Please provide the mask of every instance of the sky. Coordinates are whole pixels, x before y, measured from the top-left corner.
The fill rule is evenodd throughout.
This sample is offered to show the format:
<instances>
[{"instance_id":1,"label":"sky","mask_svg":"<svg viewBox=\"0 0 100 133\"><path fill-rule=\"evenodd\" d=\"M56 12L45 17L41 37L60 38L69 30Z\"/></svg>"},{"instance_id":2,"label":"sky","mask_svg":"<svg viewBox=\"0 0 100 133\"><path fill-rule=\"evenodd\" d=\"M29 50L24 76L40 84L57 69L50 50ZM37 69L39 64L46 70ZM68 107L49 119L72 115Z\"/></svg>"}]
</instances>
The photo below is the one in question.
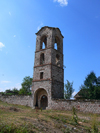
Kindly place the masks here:
<instances>
[{"instance_id":1,"label":"sky","mask_svg":"<svg viewBox=\"0 0 100 133\"><path fill-rule=\"evenodd\" d=\"M67 66L64 69L64 84L68 80L73 83L73 87L75 90L74 95L79 91L79 87L83 84L86 77L91 71L94 71L97 77L100 76L100 1L98 0L92 1L94 0L16 0L1 0L0 3L0 91L4 91L7 89L12 89L15 87L19 89L21 88L21 84L25 76L29 76L32 77L33 75L34 60L36 43L36 37L35 33L44 26L57 27L61 30L61 32L64 37L63 42L64 66Z\"/></svg>"}]
</instances>

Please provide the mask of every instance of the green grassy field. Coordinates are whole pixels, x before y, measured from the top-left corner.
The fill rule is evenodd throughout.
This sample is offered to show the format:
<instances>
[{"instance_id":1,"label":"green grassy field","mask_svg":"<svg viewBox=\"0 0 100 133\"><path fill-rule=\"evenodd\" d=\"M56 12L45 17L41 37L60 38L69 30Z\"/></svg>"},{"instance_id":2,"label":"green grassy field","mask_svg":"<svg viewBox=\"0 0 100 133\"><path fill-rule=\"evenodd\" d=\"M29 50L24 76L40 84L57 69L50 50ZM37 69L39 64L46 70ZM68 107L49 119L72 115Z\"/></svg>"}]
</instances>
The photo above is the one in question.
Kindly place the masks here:
<instances>
[{"instance_id":1,"label":"green grassy field","mask_svg":"<svg viewBox=\"0 0 100 133\"><path fill-rule=\"evenodd\" d=\"M73 111L69 111L51 110L39 110L37 109L33 110L32 108L24 106L18 105L14 105L5 103L0 101L0 133L100 133L100 115L90 114L91 113L86 114L81 112L76 112L78 118L74 115L76 117L72 117L73 115Z\"/></svg>"}]
</instances>

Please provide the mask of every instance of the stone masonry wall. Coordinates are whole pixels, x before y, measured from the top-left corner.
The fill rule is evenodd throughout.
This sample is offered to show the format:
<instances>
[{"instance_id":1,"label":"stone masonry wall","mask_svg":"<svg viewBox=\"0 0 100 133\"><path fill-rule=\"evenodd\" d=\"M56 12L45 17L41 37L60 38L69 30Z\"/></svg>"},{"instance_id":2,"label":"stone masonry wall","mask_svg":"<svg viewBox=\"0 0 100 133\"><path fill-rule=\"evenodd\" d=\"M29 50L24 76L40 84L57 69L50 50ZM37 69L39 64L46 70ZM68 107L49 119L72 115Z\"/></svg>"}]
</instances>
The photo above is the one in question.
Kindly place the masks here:
<instances>
[{"instance_id":1,"label":"stone masonry wall","mask_svg":"<svg viewBox=\"0 0 100 133\"><path fill-rule=\"evenodd\" d=\"M63 100L65 99L61 100L62 99L56 100L52 99L51 101L51 105L50 105L49 109L64 110L72 110L73 105L78 111L86 112L85 113L87 112L90 113L95 113L100 114L100 100Z\"/></svg>"},{"instance_id":2,"label":"stone masonry wall","mask_svg":"<svg viewBox=\"0 0 100 133\"><path fill-rule=\"evenodd\" d=\"M63 69L61 69L61 68L56 66L52 66L52 76L53 80L55 80L63 83Z\"/></svg>"},{"instance_id":3,"label":"stone masonry wall","mask_svg":"<svg viewBox=\"0 0 100 133\"><path fill-rule=\"evenodd\" d=\"M34 75L33 80L35 81L36 80L40 80L40 72L43 72L43 79L50 79L51 77L51 71L50 67L52 66L48 65L45 65L47 66L35 67L34 70Z\"/></svg>"},{"instance_id":4,"label":"stone masonry wall","mask_svg":"<svg viewBox=\"0 0 100 133\"><path fill-rule=\"evenodd\" d=\"M61 82L59 82L55 80L53 80L52 85L52 98L57 98L58 100L58 98L62 99L64 95L64 91L63 87L64 89L64 84Z\"/></svg>"},{"instance_id":5,"label":"stone masonry wall","mask_svg":"<svg viewBox=\"0 0 100 133\"><path fill-rule=\"evenodd\" d=\"M100 100L66 100L62 99L56 100L58 99L53 99L49 101L49 105L48 109L63 110L71 110L73 106L79 111L83 112L87 113L85 112L91 113L95 113L100 114ZM16 95L10 96L4 96L0 95L0 100L8 103L15 104L23 105L33 107L33 101L32 96L14 96Z\"/></svg>"},{"instance_id":6,"label":"stone masonry wall","mask_svg":"<svg viewBox=\"0 0 100 133\"><path fill-rule=\"evenodd\" d=\"M12 104L16 104L28 106L33 107L33 103L32 96L18 96L14 95L10 96L4 96L0 95L0 100L4 102L6 102Z\"/></svg>"},{"instance_id":7,"label":"stone masonry wall","mask_svg":"<svg viewBox=\"0 0 100 133\"><path fill-rule=\"evenodd\" d=\"M44 64L48 64L51 63L51 49L43 49L35 53L35 61L34 66L40 66L40 56L43 52L44 54Z\"/></svg>"}]
</instances>

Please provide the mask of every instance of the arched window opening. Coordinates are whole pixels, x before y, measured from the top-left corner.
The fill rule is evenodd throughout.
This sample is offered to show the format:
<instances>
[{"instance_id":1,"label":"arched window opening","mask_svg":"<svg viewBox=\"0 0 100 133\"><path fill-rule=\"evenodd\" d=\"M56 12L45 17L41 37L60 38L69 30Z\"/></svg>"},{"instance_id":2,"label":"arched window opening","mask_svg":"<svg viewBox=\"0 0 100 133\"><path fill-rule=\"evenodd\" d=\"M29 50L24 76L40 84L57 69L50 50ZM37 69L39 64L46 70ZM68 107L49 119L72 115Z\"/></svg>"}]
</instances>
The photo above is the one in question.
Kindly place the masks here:
<instances>
[{"instance_id":1,"label":"arched window opening","mask_svg":"<svg viewBox=\"0 0 100 133\"><path fill-rule=\"evenodd\" d=\"M46 95L43 95L41 98L41 107L42 109L46 109L46 108L48 105L48 100Z\"/></svg>"},{"instance_id":2,"label":"arched window opening","mask_svg":"<svg viewBox=\"0 0 100 133\"><path fill-rule=\"evenodd\" d=\"M44 64L44 54L43 52L40 56L40 65Z\"/></svg>"},{"instance_id":3,"label":"arched window opening","mask_svg":"<svg viewBox=\"0 0 100 133\"><path fill-rule=\"evenodd\" d=\"M45 49L45 45L43 41L42 45L42 49Z\"/></svg>"},{"instance_id":4,"label":"arched window opening","mask_svg":"<svg viewBox=\"0 0 100 133\"><path fill-rule=\"evenodd\" d=\"M45 36L44 35L41 39L40 49L45 49L47 46L47 37Z\"/></svg>"},{"instance_id":5,"label":"arched window opening","mask_svg":"<svg viewBox=\"0 0 100 133\"><path fill-rule=\"evenodd\" d=\"M43 72L40 72L40 79L43 79Z\"/></svg>"},{"instance_id":6,"label":"arched window opening","mask_svg":"<svg viewBox=\"0 0 100 133\"><path fill-rule=\"evenodd\" d=\"M60 57L57 53L56 56L56 65L60 67Z\"/></svg>"},{"instance_id":7,"label":"arched window opening","mask_svg":"<svg viewBox=\"0 0 100 133\"><path fill-rule=\"evenodd\" d=\"M58 50L57 45L57 43L54 44L54 49Z\"/></svg>"},{"instance_id":8,"label":"arched window opening","mask_svg":"<svg viewBox=\"0 0 100 133\"><path fill-rule=\"evenodd\" d=\"M54 48L55 50L59 50L60 48L59 49L60 42L59 38L57 36L55 37Z\"/></svg>"}]
</instances>

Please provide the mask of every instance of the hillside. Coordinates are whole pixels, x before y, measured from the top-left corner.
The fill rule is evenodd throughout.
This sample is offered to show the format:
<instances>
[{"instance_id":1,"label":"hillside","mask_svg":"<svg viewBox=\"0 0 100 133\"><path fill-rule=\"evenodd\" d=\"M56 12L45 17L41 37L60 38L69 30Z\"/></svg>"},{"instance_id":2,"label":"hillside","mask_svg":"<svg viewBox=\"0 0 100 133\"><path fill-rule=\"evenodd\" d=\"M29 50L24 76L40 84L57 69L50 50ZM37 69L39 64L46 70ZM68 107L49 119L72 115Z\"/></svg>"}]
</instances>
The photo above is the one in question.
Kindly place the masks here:
<instances>
[{"instance_id":1,"label":"hillside","mask_svg":"<svg viewBox=\"0 0 100 133\"><path fill-rule=\"evenodd\" d=\"M86 114L79 112L77 112L78 120L75 116L76 119L72 120L73 112L71 111L50 110L40 110L36 109L34 110L29 107L18 105L14 105L5 103L0 101L0 133L38 133L42 132L40 133L90 133L94 130L97 132L93 132L96 133L98 132L96 131L95 126L100 130L100 115ZM74 121L76 120L76 122Z\"/></svg>"}]
</instances>

